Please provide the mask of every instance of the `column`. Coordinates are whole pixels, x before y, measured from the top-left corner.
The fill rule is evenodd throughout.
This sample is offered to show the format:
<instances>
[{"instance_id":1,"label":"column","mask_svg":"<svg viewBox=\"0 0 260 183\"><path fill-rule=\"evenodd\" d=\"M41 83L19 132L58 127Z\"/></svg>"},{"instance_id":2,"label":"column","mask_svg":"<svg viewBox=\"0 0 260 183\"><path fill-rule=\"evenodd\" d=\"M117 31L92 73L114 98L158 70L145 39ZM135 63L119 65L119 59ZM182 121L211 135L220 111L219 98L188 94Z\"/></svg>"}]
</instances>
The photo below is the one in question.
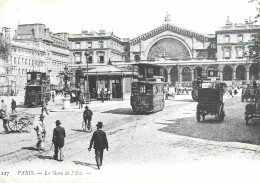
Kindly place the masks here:
<instances>
[{"instance_id":1,"label":"column","mask_svg":"<svg viewBox=\"0 0 260 183\"><path fill-rule=\"evenodd\" d=\"M166 70L167 70L168 84L171 85L171 67L167 67Z\"/></svg>"},{"instance_id":2,"label":"column","mask_svg":"<svg viewBox=\"0 0 260 183\"><path fill-rule=\"evenodd\" d=\"M194 69L192 69L191 72L191 80L194 81Z\"/></svg>"},{"instance_id":3,"label":"column","mask_svg":"<svg viewBox=\"0 0 260 183\"><path fill-rule=\"evenodd\" d=\"M219 71L220 81L223 81L223 71L221 70Z\"/></svg>"},{"instance_id":4,"label":"column","mask_svg":"<svg viewBox=\"0 0 260 183\"><path fill-rule=\"evenodd\" d=\"M125 79L122 75L121 82L122 97L122 100L125 100Z\"/></svg>"},{"instance_id":5,"label":"column","mask_svg":"<svg viewBox=\"0 0 260 183\"><path fill-rule=\"evenodd\" d=\"M236 70L233 68L232 80L235 81L236 79Z\"/></svg>"},{"instance_id":6,"label":"column","mask_svg":"<svg viewBox=\"0 0 260 183\"><path fill-rule=\"evenodd\" d=\"M249 70L249 67L246 67L246 78L248 84L250 80Z\"/></svg>"}]
</instances>

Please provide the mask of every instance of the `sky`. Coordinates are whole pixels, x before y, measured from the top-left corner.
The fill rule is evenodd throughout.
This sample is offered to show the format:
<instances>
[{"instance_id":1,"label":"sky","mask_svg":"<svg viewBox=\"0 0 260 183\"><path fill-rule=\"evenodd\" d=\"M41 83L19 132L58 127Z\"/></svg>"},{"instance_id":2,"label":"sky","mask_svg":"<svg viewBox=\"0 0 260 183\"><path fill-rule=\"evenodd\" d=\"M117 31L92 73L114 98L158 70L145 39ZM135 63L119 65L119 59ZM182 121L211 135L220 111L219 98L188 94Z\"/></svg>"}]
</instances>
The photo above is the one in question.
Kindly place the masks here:
<instances>
[{"instance_id":1,"label":"sky","mask_svg":"<svg viewBox=\"0 0 260 183\"><path fill-rule=\"evenodd\" d=\"M248 3L249 0L155 0L92 0L0 0L0 27L7 27L11 28L12 34L19 24L44 23L53 33L62 32L67 32L71 34L80 34L81 30L98 31L102 28L109 32L113 30L114 34L122 38L128 38L132 39L138 36L162 25L167 12L170 14L171 23L177 26L185 28L203 34L214 34L218 28L224 26L228 15L232 22L242 23L251 16L252 18L256 16L257 12L256 7L256 3Z\"/></svg>"}]
</instances>

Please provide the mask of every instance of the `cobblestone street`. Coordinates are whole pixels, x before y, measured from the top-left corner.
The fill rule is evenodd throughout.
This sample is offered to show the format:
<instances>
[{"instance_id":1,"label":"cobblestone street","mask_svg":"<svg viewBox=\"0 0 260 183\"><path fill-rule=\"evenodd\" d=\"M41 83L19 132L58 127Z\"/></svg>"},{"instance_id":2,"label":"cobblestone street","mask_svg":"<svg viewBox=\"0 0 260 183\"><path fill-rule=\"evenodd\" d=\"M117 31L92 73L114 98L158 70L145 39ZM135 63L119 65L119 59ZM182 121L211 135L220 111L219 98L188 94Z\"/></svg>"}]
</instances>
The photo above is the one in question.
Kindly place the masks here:
<instances>
[{"instance_id":1,"label":"cobblestone street","mask_svg":"<svg viewBox=\"0 0 260 183\"><path fill-rule=\"evenodd\" d=\"M81 128L82 110L76 109L73 103L71 112L52 112L46 117L45 122L47 130L46 151L42 152L34 151L36 136L33 130L29 133L22 133L0 134L2 136L1 147L1 153L0 159L2 172L9 172L8 176L1 175L0 179L7 182L19 181L30 182L36 179L40 182L44 182L57 180L64 182L163 182L260 182L256 171L260 164L259 157L259 148L257 144L259 126L257 122L246 127L243 117L245 103L240 102L240 97L227 98L225 103L226 117L222 124L214 123L210 116L206 123L197 123L195 116L197 102L192 102L190 96L180 95L173 100L166 100L166 106L164 110L150 115L133 115L129 101L112 101L103 103L94 100L89 106L94 112L92 127L100 120L104 122L104 129L107 133L110 150L104 152L104 162L101 170L97 170L93 149L90 153L87 149L92 134L83 132ZM53 147L50 151L51 145L52 131L56 119L60 119L67 132L67 136L65 140L65 158L63 162L57 162L52 159ZM240 134L246 131L249 135L247 141L253 143L240 143L245 141L244 137L239 138ZM50 104L49 108L55 110L61 107L61 103ZM35 114L39 113L40 107L27 110ZM233 110L235 103L237 110ZM231 130L237 133L230 133ZM229 138L227 133L231 134Z\"/></svg>"}]
</instances>

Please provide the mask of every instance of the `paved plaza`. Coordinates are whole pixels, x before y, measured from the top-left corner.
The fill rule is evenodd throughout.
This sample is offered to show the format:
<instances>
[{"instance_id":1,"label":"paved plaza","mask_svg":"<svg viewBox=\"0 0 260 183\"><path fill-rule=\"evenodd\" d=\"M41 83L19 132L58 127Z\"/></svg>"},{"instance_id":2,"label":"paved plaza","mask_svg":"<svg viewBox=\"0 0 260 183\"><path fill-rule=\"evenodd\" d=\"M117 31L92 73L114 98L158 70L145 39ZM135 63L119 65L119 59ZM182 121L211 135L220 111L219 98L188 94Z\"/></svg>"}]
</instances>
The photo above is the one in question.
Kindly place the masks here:
<instances>
[{"instance_id":1,"label":"paved plaza","mask_svg":"<svg viewBox=\"0 0 260 183\"><path fill-rule=\"evenodd\" d=\"M45 151L39 152L34 150L36 142L36 135L33 129L28 133L18 133L0 134L1 140L0 162L2 175L0 177L1 182L48 182L259 182L259 177L257 171L260 164L259 157L259 137L260 123L256 121L247 126L243 117L245 103L241 102L240 96L231 97L225 96L225 105L226 117L222 123L215 123L212 116L207 116L205 123L198 123L195 116L197 103L192 101L190 95L178 95L174 98L169 98L163 111L147 115L134 115L131 109L129 98L123 101L105 101L105 104L94 100L89 106L93 112L93 129L98 121L104 121L104 130L107 134L109 145L109 151L104 150L104 159L102 167L99 171L95 163L94 151L87 151L92 133L83 132L81 126L83 110L72 104L70 112L62 112L58 110L62 107L61 97L57 97L56 102L50 102L49 109L55 111L46 116L45 120L47 135L45 146ZM65 141L65 155L63 163L53 160L53 147L51 147L52 130L56 119L60 119L67 134ZM36 119L40 113L40 108L18 108L19 111L25 110L36 115ZM240 134L249 134L247 140Z\"/></svg>"}]
</instances>

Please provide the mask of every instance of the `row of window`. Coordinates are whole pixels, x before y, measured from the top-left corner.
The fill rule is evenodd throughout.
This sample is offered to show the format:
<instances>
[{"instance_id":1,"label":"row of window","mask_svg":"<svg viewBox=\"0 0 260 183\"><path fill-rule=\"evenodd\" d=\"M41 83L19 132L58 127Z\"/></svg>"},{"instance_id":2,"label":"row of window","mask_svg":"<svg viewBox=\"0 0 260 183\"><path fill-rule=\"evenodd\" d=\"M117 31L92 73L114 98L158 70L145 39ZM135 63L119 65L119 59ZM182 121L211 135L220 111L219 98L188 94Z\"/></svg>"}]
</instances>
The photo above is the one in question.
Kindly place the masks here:
<instances>
[{"instance_id":1,"label":"row of window","mask_svg":"<svg viewBox=\"0 0 260 183\"><path fill-rule=\"evenodd\" d=\"M43 56L46 54L42 52L38 52L34 50L28 49L18 48L14 47L12 51L15 53L25 53L30 55Z\"/></svg>"},{"instance_id":2,"label":"row of window","mask_svg":"<svg viewBox=\"0 0 260 183\"><path fill-rule=\"evenodd\" d=\"M113 42L110 43L110 48L115 49L121 50L122 51L123 49L124 48L117 43ZM81 46L81 42L76 42L75 45L75 49L81 49L82 45ZM98 48L104 48L104 41L99 41L98 44ZM93 44L90 40L88 43L87 41L87 48L93 48Z\"/></svg>"},{"instance_id":3,"label":"row of window","mask_svg":"<svg viewBox=\"0 0 260 183\"><path fill-rule=\"evenodd\" d=\"M244 48L242 47L236 47L236 58L239 59L243 59L244 57ZM224 48L223 54L223 58L225 59L229 59L231 58L231 54L232 52L231 47L226 47L228 48Z\"/></svg>"},{"instance_id":4,"label":"row of window","mask_svg":"<svg viewBox=\"0 0 260 183\"><path fill-rule=\"evenodd\" d=\"M76 64L77 63L82 63L82 59L81 55L76 54L75 57ZM104 63L105 59L104 61L104 55L100 55L98 58L98 63ZM91 54L88 58L88 63L93 63L93 57Z\"/></svg>"},{"instance_id":5,"label":"row of window","mask_svg":"<svg viewBox=\"0 0 260 183\"><path fill-rule=\"evenodd\" d=\"M244 41L243 38L244 40L243 36L244 35L237 35L237 40L235 41L239 42L243 42ZM224 38L224 42L226 43L230 43L230 35L225 35Z\"/></svg>"}]
</instances>

